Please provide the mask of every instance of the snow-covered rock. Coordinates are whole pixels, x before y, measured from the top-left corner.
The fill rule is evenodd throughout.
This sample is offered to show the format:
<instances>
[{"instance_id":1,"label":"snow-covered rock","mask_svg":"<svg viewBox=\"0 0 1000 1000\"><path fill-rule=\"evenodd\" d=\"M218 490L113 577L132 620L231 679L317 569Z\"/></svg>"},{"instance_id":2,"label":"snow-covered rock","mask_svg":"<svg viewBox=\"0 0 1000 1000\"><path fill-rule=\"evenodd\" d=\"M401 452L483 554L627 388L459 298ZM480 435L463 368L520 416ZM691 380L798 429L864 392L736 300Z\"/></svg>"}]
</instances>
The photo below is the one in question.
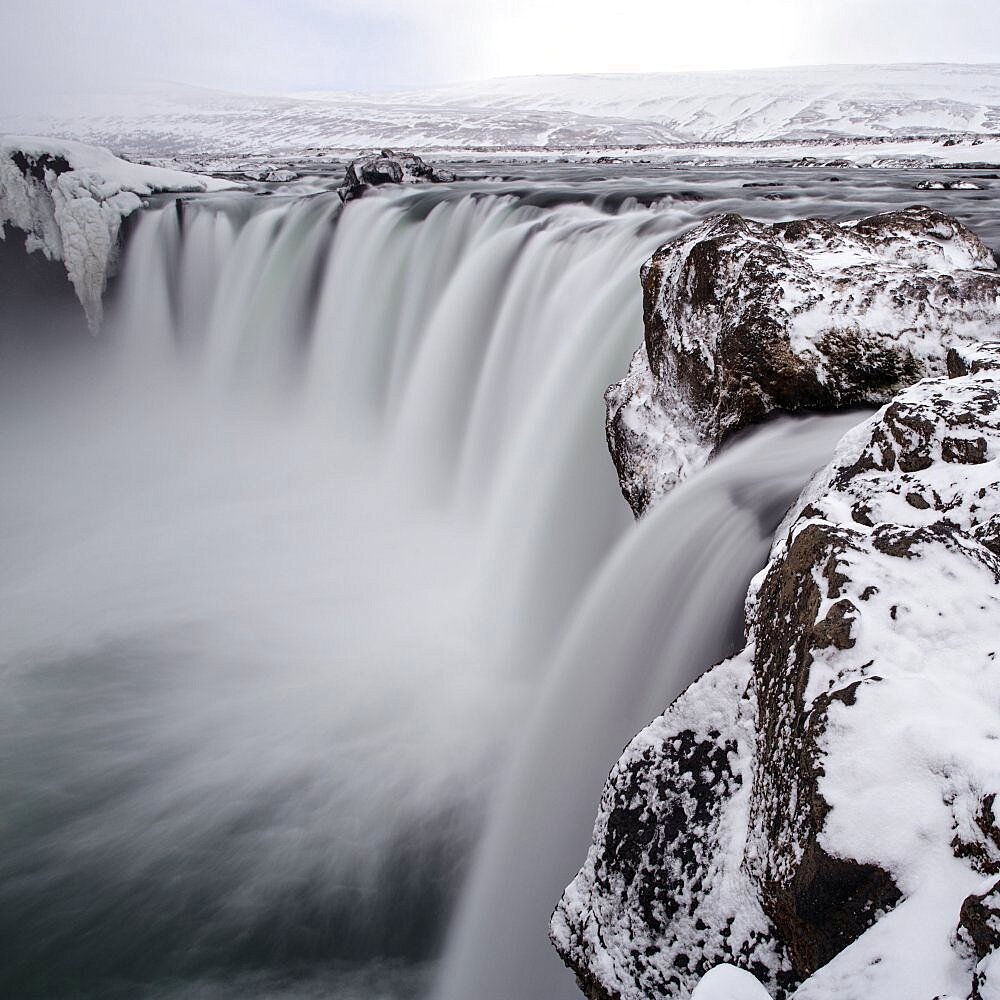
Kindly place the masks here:
<instances>
[{"instance_id":1,"label":"snow-covered rock","mask_svg":"<svg viewBox=\"0 0 1000 1000\"><path fill-rule=\"evenodd\" d=\"M623 380L607 389L607 437L625 497L637 516L689 474L704 465L730 434L776 410L796 411L882 404L901 388L924 376L943 373L948 348L1000 339L1000 274L991 251L961 223L928 208L915 207L840 225L819 219L765 225L734 215L715 216L659 249L643 267L645 338Z\"/></svg>"},{"instance_id":2,"label":"snow-covered rock","mask_svg":"<svg viewBox=\"0 0 1000 1000\"><path fill-rule=\"evenodd\" d=\"M996 998L1000 984L1000 751L1000 344L950 354L951 375L921 380L843 438L832 461L803 492L776 535L769 562L749 587L745 650L706 672L628 746L605 786L589 855L553 913L550 936L592 1000L686 999L708 970L726 962L753 974L777 1000L856 1000L860 998Z\"/></svg>"},{"instance_id":3,"label":"snow-covered rock","mask_svg":"<svg viewBox=\"0 0 1000 1000\"><path fill-rule=\"evenodd\" d=\"M1000 995L1000 882L985 893L968 897L963 904L957 942L972 956L975 963L970 1000L991 1000ZM997 839L996 818L993 814L994 801L991 796L984 818L988 824L988 829L995 843Z\"/></svg>"},{"instance_id":4,"label":"snow-covered rock","mask_svg":"<svg viewBox=\"0 0 1000 1000\"><path fill-rule=\"evenodd\" d=\"M243 170L243 175L252 180L276 183L285 183L295 180L300 176L297 172L287 168L278 167L273 164L265 164L258 167L249 167Z\"/></svg>"},{"instance_id":5,"label":"snow-covered rock","mask_svg":"<svg viewBox=\"0 0 1000 1000\"><path fill-rule=\"evenodd\" d=\"M130 163L113 156L108 150L68 141L47 138L0 136L0 239L7 224L26 233L28 251L42 251L46 257L63 262L92 329L99 327L102 313L102 297L108 278L117 263L120 230L123 220L142 205L141 197L163 191L201 192L234 186L211 178Z\"/></svg>"},{"instance_id":6,"label":"snow-covered rock","mask_svg":"<svg viewBox=\"0 0 1000 1000\"><path fill-rule=\"evenodd\" d=\"M916 190L982 190L982 186L972 181L964 180L954 181L925 179L919 182L914 186Z\"/></svg>"},{"instance_id":7,"label":"snow-covered rock","mask_svg":"<svg viewBox=\"0 0 1000 1000\"><path fill-rule=\"evenodd\" d=\"M348 165L344 181L338 189L341 199L346 202L361 196L372 187L390 184L446 183L456 180L454 172L436 169L414 153L398 153L384 148L380 153L362 156L355 159Z\"/></svg>"}]
</instances>

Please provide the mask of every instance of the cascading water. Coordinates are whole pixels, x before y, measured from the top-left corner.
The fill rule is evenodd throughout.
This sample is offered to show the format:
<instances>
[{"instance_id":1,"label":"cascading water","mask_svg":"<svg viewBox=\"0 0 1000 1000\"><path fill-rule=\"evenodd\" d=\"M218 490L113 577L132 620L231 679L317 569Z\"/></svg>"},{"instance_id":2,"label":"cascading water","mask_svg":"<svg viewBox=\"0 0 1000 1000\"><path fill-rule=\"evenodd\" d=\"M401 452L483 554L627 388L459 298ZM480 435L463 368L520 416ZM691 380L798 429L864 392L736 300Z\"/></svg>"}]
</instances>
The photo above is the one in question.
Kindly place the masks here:
<instances>
[{"instance_id":1,"label":"cascading water","mask_svg":"<svg viewBox=\"0 0 1000 1000\"><path fill-rule=\"evenodd\" d=\"M34 381L9 382L3 396L4 519L2 756L4 801L19 803L0 833L4 990L17 994L127 996L152 990L293 992L411 995L425 975L412 965L435 955L513 720L526 714L548 647L588 573L630 521L605 462L601 389L627 358L642 325L634 284L638 263L679 221L666 213L610 216L579 206L549 212L506 197L484 199L443 193L430 205L416 198L368 198L344 213L334 195L297 199L226 197L147 209L133 229L109 324L92 364L51 365Z\"/></svg>"},{"instance_id":2,"label":"cascading water","mask_svg":"<svg viewBox=\"0 0 1000 1000\"><path fill-rule=\"evenodd\" d=\"M635 186L582 196L511 184L378 193L342 209L336 196L220 195L147 208L132 229L107 328L91 356L0 372L2 558L0 644L0 993L28 996L273 996L396 997L425 995L459 889L468 881L438 986L448 1000L497 997L546 1000L574 992L544 940L547 913L582 859L602 781L622 745L690 676L729 649L742 593L782 509L843 427L834 421L773 427L740 446L636 529L618 491L604 445L602 390L623 372L642 331L638 265L657 245L711 210L746 208L738 183L710 176L701 202L687 195L657 205ZM798 210L815 210L830 194L817 189Z\"/></svg>"},{"instance_id":3,"label":"cascading water","mask_svg":"<svg viewBox=\"0 0 1000 1000\"><path fill-rule=\"evenodd\" d=\"M675 491L624 538L578 604L540 692L536 709L516 748L458 918L440 990L441 1000L507 1000L514 997L550 1000L580 996L546 939L546 924L552 908L586 856L594 814L609 767L628 740L710 665L741 647L743 601L751 576L763 565L777 525L809 477L843 433L859 421L858 413L839 416L773 423L719 457L705 473Z\"/></svg>"}]
</instances>

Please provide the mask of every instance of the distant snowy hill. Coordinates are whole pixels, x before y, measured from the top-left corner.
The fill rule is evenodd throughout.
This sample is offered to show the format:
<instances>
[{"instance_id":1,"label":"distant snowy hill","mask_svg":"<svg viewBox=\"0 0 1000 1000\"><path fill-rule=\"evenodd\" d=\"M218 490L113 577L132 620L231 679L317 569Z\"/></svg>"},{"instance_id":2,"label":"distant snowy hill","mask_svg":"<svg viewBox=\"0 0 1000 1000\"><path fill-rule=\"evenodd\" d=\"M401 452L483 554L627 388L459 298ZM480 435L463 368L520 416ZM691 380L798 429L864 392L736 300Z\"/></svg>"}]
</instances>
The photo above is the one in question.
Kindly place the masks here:
<instances>
[{"instance_id":1,"label":"distant snowy hill","mask_svg":"<svg viewBox=\"0 0 1000 1000\"><path fill-rule=\"evenodd\" d=\"M544 111L513 107L475 107L456 101L450 106L432 104L410 94L372 96L349 94L315 96L255 97L170 84L150 86L136 94L124 93L61 97L29 110L0 108L0 133L42 133L102 144L122 153L169 154L287 152L316 147L349 150L383 146L423 149L485 147L574 147L613 144L654 144L676 141L679 137L663 127L637 120L605 118L556 110Z\"/></svg>"},{"instance_id":2,"label":"distant snowy hill","mask_svg":"<svg viewBox=\"0 0 1000 1000\"><path fill-rule=\"evenodd\" d=\"M931 65L835 66L729 72L555 76L509 78L409 95L412 101L449 110L456 108L527 109L545 115L584 114L599 118L643 122L663 129L686 141L757 141L765 139L922 135L946 132L1000 132L1000 65Z\"/></svg>"},{"instance_id":3,"label":"distant snowy hill","mask_svg":"<svg viewBox=\"0 0 1000 1000\"><path fill-rule=\"evenodd\" d=\"M0 131L55 134L108 145L120 151L152 154L285 152L315 147L349 150L381 145L426 149L626 146L691 142L755 142L767 139L795 140L1000 132L1000 65L918 65L821 67L710 73L587 75L512 78L386 95L320 94L254 97L175 85L150 85L139 92L40 99L35 108L0 108Z\"/></svg>"}]
</instances>

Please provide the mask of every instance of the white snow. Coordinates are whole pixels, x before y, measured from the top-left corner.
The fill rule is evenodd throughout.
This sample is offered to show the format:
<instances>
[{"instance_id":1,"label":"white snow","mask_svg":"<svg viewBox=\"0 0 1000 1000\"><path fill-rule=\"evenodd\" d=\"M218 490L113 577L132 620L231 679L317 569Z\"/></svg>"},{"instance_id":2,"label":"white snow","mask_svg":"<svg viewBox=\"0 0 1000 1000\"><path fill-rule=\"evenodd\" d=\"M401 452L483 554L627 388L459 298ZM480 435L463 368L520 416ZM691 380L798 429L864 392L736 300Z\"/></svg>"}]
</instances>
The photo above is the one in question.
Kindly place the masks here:
<instances>
[{"instance_id":1,"label":"white snow","mask_svg":"<svg viewBox=\"0 0 1000 1000\"><path fill-rule=\"evenodd\" d=\"M45 106L0 110L0 129L61 134L145 154L302 151L311 147L348 153L379 146L424 150L503 149L537 155L544 146L563 152L593 147L622 156L755 158L763 140L794 141L797 152L762 148L766 157L821 155L829 137L861 143L872 138L923 136L931 151L909 147L844 154L874 162L896 156L939 157L944 162L995 160L1000 130L1000 67L937 64L902 66L835 66L715 73L635 74L520 77L393 94L312 93L265 97L167 85L146 86L141 92L65 95ZM949 134L994 137L987 145L972 147L973 138L943 150L935 139ZM692 143L746 143L699 150Z\"/></svg>"},{"instance_id":2,"label":"white snow","mask_svg":"<svg viewBox=\"0 0 1000 1000\"><path fill-rule=\"evenodd\" d=\"M860 136L968 131L979 132L1000 131L1000 65L899 65L824 66L718 72L562 75L515 77L448 87L398 97L425 105L448 107L528 109L551 114L584 114L603 118L654 123L670 130L682 140L753 142L780 136L810 137L831 135Z\"/></svg>"},{"instance_id":3,"label":"white snow","mask_svg":"<svg viewBox=\"0 0 1000 1000\"><path fill-rule=\"evenodd\" d=\"M0 239L4 234L3 226L11 225L27 234L27 251L41 251L48 259L62 260L92 329L99 327L102 314L102 296L109 276L117 262L119 230L124 219L142 205L142 197L164 191L203 192L233 187L231 182L160 168L131 163L114 156L106 149L65 140L27 136L0 136ZM22 171L13 158L19 154L38 166L42 178ZM54 160L65 160L69 170L56 169Z\"/></svg>"},{"instance_id":4,"label":"white snow","mask_svg":"<svg viewBox=\"0 0 1000 1000\"><path fill-rule=\"evenodd\" d=\"M771 1000L770 994L751 973L728 964L722 964L707 972L691 994L691 1000Z\"/></svg>"}]
</instances>

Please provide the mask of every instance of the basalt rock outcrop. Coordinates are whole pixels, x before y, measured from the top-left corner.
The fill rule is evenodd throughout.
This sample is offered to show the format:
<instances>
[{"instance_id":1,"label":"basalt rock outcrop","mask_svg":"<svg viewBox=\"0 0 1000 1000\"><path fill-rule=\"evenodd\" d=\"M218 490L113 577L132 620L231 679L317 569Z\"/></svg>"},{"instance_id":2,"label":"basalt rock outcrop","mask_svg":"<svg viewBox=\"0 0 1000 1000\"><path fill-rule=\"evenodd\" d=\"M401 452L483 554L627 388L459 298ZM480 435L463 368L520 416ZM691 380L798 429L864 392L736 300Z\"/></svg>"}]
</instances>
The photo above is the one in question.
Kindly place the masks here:
<instances>
[{"instance_id":1,"label":"basalt rock outcrop","mask_svg":"<svg viewBox=\"0 0 1000 1000\"><path fill-rule=\"evenodd\" d=\"M921 380L843 438L832 461L803 492L776 535L769 562L749 587L745 650L706 672L628 746L606 783L587 860L554 911L550 937L591 1000L687 998L706 972L726 962L754 975L777 1000L858 1000L862 998L984 998L1000 996L1000 376L1000 345L950 354L950 375ZM959 233L935 243L946 254ZM977 271L955 281L975 284Z\"/></svg>"},{"instance_id":2,"label":"basalt rock outcrop","mask_svg":"<svg viewBox=\"0 0 1000 1000\"><path fill-rule=\"evenodd\" d=\"M688 475L705 464L729 435L777 410L792 412L881 405L921 377L944 374L947 350L1000 339L1000 276L994 256L978 237L955 220L926 208L916 207L841 225L819 219L765 225L734 215L715 216L659 249L643 267L645 336L624 379L607 390L607 436L623 492L636 517Z\"/></svg>"},{"instance_id":3,"label":"basalt rock outcrop","mask_svg":"<svg viewBox=\"0 0 1000 1000\"><path fill-rule=\"evenodd\" d=\"M384 148L380 153L355 158L347 167L345 179L337 191L344 203L361 196L373 187L391 184L445 183L456 180L455 174L447 170L434 168L417 155L408 153L398 153Z\"/></svg>"}]
</instances>

